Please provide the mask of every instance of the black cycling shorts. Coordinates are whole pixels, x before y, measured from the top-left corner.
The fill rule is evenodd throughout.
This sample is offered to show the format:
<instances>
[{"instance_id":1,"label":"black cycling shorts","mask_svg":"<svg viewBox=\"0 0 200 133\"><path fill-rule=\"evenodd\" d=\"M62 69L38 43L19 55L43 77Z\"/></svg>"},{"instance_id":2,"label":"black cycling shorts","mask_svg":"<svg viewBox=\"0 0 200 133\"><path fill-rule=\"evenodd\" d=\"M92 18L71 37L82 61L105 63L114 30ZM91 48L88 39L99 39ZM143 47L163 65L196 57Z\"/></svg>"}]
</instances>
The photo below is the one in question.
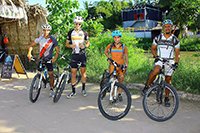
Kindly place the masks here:
<instances>
[{"instance_id":1,"label":"black cycling shorts","mask_svg":"<svg viewBox=\"0 0 200 133\"><path fill-rule=\"evenodd\" d=\"M50 61L46 61L42 63L42 67L41 69L39 65L41 64L39 62L38 66L38 71L42 71L42 68L46 67L48 71L53 71L53 64L51 60Z\"/></svg>"},{"instance_id":2,"label":"black cycling shorts","mask_svg":"<svg viewBox=\"0 0 200 133\"><path fill-rule=\"evenodd\" d=\"M72 54L71 63L70 64L71 68L78 68L78 64L81 63L81 67L86 67L86 57L85 53L83 54Z\"/></svg>"}]
</instances>

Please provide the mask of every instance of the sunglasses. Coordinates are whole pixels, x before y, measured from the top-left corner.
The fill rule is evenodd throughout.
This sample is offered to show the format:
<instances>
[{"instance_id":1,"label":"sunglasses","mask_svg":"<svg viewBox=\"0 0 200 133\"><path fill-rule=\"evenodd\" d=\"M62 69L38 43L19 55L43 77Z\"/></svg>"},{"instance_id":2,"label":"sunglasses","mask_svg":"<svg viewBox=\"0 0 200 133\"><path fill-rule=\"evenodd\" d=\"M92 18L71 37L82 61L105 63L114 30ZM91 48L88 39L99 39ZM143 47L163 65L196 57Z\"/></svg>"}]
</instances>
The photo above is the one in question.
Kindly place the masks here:
<instances>
[{"instance_id":1,"label":"sunglasses","mask_svg":"<svg viewBox=\"0 0 200 133\"><path fill-rule=\"evenodd\" d=\"M51 31L49 30L43 29L43 31Z\"/></svg>"},{"instance_id":2,"label":"sunglasses","mask_svg":"<svg viewBox=\"0 0 200 133\"><path fill-rule=\"evenodd\" d=\"M79 23L75 23L75 25L82 25Z\"/></svg>"}]
</instances>

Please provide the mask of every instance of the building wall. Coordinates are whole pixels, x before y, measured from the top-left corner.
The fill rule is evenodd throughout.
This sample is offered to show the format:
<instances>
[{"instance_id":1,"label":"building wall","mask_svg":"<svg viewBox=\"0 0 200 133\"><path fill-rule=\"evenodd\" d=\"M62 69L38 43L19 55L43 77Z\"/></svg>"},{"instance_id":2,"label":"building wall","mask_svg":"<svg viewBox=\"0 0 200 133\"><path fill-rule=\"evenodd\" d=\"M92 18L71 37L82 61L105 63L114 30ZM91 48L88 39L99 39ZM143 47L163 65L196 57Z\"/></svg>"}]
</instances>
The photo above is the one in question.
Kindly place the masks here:
<instances>
[{"instance_id":1,"label":"building wall","mask_svg":"<svg viewBox=\"0 0 200 133\"><path fill-rule=\"evenodd\" d=\"M29 18L28 24L22 23L20 24L18 21L14 22L9 22L0 26L1 26L4 33L7 33L7 35L9 39L9 44L7 44L9 54L18 54L20 57L23 63L26 68L29 67L28 63L27 54L29 45L30 47L31 42L35 40L42 32L42 29L39 27L46 22L46 19L38 16L34 18L32 17ZM36 46L33 51L34 56L35 55L38 55L39 51L38 50L38 46Z\"/></svg>"}]
</instances>

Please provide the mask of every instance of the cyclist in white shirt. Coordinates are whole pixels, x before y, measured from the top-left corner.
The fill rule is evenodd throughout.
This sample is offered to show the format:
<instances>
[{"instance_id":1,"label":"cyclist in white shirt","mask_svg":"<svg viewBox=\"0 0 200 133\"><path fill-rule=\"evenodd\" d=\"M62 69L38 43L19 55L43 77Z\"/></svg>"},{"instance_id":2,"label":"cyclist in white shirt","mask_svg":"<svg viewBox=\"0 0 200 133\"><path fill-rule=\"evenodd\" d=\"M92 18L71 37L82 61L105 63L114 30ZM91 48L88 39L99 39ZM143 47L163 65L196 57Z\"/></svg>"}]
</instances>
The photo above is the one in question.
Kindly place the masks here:
<instances>
[{"instance_id":1,"label":"cyclist in white shirt","mask_svg":"<svg viewBox=\"0 0 200 133\"><path fill-rule=\"evenodd\" d=\"M180 55L180 43L176 36L172 33L172 30L173 24L171 20L167 19L168 20L163 21L163 31L165 31L153 39L153 43L151 49L153 56L155 59L155 64L154 68L149 75L148 79L142 92L144 95L145 93L149 87L153 82L160 71L160 70L162 66L163 62L162 62L158 59L161 58L165 60L168 60L171 65L172 63L173 68L165 64L165 78L166 82L170 84L172 79L172 75L174 71L178 66ZM166 106L170 106L169 100L168 95L169 97L169 91L166 91L165 104Z\"/></svg>"},{"instance_id":2,"label":"cyclist in white shirt","mask_svg":"<svg viewBox=\"0 0 200 133\"><path fill-rule=\"evenodd\" d=\"M40 27L43 29L43 34L34 40L31 44L29 48L27 56L30 61L32 57L31 51L32 52L34 45L35 47L38 43L39 45L39 52L40 50L39 57L41 60L42 58L48 71L48 73L50 80L50 97L54 97L54 89L53 85L54 85L53 66L53 63L57 60L59 53L59 48L57 40L52 36L50 34L50 30L51 32L52 28L49 24L45 24ZM54 57L53 56L53 52L55 48L56 52L56 53Z\"/></svg>"},{"instance_id":3,"label":"cyclist in white shirt","mask_svg":"<svg viewBox=\"0 0 200 133\"><path fill-rule=\"evenodd\" d=\"M82 91L81 91L83 96L87 96L86 89L85 90L86 78L86 63L87 59L86 56L86 52L85 50L87 46L88 48L90 44L88 40L89 39L88 34L81 29L81 26L83 22L83 18L80 16L76 16L74 20L74 29L73 29L69 31L67 36L66 47L68 48L72 48L73 52L72 50L71 64L70 62L71 68L72 78L71 82L72 88L72 92L66 97L70 98L76 95L75 87L77 68L78 68L78 64L81 63L80 70L82 78L81 77L82 85Z\"/></svg>"}]
</instances>

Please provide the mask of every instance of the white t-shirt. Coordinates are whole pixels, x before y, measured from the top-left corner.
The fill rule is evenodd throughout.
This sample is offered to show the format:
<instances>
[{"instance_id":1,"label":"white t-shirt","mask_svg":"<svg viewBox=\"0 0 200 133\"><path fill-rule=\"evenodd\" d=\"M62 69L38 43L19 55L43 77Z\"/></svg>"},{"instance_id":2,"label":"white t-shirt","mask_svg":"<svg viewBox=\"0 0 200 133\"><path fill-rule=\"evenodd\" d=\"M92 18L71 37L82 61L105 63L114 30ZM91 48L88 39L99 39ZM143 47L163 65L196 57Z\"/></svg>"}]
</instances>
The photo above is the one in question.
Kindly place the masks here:
<instances>
[{"instance_id":1,"label":"white t-shirt","mask_svg":"<svg viewBox=\"0 0 200 133\"><path fill-rule=\"evenodd\" d=\"M88 35L87 34L87 33L82 30L76 31L77 30L73 30L69 31L69 32L67 36L67 40L69 40L70 44L76 44L76 46L73 50L73 53L77 54L81 53L80 52L79 44L81 43L84 43L84 41L89 39Z\"/></svg>"},{"instance_id":2,"label":"white t-shirt","mask_svg":"<svg viewBox=\"0 0 200 133\"><path fill-rule=\"evenodd\" d=\"M157 37L155 37L153 41L153 45L156 45L157 47L157 55L162 58L171 59L173 59L175 55L174 56L175 51L175 48L180 48L180 43L178 39L175 35L172 34L169 38L164 38L166 37L162 34L158 35Z\"/></svg>"}]
</instances>

